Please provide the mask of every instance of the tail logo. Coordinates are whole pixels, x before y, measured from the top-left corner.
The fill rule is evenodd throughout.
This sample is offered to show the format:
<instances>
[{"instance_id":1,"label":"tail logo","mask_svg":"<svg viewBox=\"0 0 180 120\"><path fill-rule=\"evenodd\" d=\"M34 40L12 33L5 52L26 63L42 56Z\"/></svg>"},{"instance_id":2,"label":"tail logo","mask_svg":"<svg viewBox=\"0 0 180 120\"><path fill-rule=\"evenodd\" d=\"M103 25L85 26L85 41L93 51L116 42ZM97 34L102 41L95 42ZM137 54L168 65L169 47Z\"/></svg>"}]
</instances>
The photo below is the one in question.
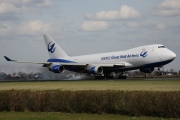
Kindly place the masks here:
<instances>
[{"instance_id":1,"label":"tail logo","mask_svg":"<svg viewBox=\"0 0 180 120\"><path fill-rule=\"evenodd\" d=\"M55 49L57 48L55 47L55 43L52 43L52 41L48 44L48 50L49 52L54 53ZM52 44L51 43L52 43Z\"/></svg>"},{"instance_id":2,"label":"tail logo","mask_svg":"<svg viewBox=\"0 0 180 120\"><path fill-rule=\"evenodd\" d=\"M143 51L140 53L140 57L141 55L144 59L148 54L147 53L147 51Z\"/></svg>"}]
</instances>

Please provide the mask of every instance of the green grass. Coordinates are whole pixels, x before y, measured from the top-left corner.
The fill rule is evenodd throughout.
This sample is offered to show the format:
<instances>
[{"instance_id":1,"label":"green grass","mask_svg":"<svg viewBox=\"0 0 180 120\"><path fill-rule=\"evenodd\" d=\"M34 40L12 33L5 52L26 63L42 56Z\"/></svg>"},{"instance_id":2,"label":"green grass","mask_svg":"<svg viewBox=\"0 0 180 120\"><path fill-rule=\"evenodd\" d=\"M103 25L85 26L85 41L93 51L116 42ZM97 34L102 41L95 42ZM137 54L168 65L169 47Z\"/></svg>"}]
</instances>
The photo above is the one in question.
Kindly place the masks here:
<instances>
[{"instance_id":1,"label":"green grass","mask_svg":"<svg viewBox=\"0 0 180 120\"><path fill-rule=\"evenodd\" d=\"M5 90L34 90L32 91L41 90L74 90L72 91L81 90L119 90L138 91L142 90L149 91L180 91L180 79L178 80L161 80L163 79L155 80L131 80L127 79L129 80L101 80L95 81L97 80L81 81L68 81L38 82L0 82L0 91ZM147 120L168 120L167 118L149 117L142 117L126 116L115 114L116 115L110 114L99 115L95 114L71 114L67 113L51 112L28 112L28 109L27 112L0 112L0 119L7 120L29 120L33 119L38 120L42 120L46 119L51 120L60 120L58 119L65 120L110 120L108 119L115 120L127 119L140 120L138 119ZM17 97L13 97L13 101ZM174 120L176 119L171 119Z\"/></svg>"},{"instance_id":2,"label":"green grass","mask_svg":"<svg viewBox=\"0 0 180 120\"><path fill-rule=\"evenodd\" d=\"M40 82L0 82L0 90L13 90L11 89L20 90L58 90L56 89L63 90L127 90L131 91L136 90L157 91L180 91L180 80L100 80L98 81L94 80L88 81L66 81Z\"/></svg>"},{"instance_id":3,"label":"green grass","mask_svg":"<svg viewBox=\"0 0 180 120\"><path fill-rule=\"evenodd\" d=\"M141 116L143 117L129 116L116 115L110 114L101 115L93 114L71 114L67 113L51 112L0 112L0 120L122 120L126 119L131 120L177 120L172 118L170 119L165 118L151 117L147 117Z\"/></svg>"}]
</instances>

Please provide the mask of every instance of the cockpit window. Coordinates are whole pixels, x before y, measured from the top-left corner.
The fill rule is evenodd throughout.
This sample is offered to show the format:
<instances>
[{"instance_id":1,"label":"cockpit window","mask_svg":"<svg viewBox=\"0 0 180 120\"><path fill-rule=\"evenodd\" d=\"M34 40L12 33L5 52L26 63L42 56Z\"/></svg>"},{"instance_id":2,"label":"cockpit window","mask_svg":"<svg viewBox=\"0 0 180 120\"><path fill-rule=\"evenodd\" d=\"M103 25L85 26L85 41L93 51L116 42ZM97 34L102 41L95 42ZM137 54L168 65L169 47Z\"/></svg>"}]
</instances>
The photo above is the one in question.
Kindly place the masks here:
<instances>
[{"instance_id":1,"label":"cockpit window","mask_svg":"<svg viewBox=\"0 0 180 120\"><path fill-rule=\"evenodd\" d=\"M158 46L158 48L165 48L165 46Z\"/></svg>"}]
</instances>

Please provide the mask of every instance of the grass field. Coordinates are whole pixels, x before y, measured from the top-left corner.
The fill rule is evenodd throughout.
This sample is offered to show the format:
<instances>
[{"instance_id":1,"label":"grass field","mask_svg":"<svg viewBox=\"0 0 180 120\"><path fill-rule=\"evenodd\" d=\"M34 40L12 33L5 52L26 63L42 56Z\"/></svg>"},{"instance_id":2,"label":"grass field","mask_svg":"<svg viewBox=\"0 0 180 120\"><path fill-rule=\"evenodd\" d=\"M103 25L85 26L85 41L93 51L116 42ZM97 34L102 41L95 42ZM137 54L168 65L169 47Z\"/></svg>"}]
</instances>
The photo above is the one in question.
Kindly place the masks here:
<instances>
[{"instance_id":1,"label":"grass field","mask_svg":"<svg viewBox=\"0 0 180 120\"><path fill-rule=\"evenodd\" d=\"M7 90L32 90L31 92L38 90L71 90L75 92L77 91L75 90L119 90L138 91L142 90L149 91L180 91L180 79L166 79L168 80L162 79L151 79L145 80L131 79L133 80L127 79L129 80L97 80L99 81L94 80L74 81L58 81L28 82L0 82L0 91ZM168 118L148 117L144 117L127 116L115 114L114 115L110 114L101 115L93 114L74 114L55 112L14 112L10 111L12 112L0 112L0 119L7 120L31 120L29 119L44 120L44 119L53 120L59 119L64 120L110 120L108 119L115 120L127 119L140 120L138 119L145 120L168 120ZM17 97L13 97L12 101L14 101L15 100L13 99ZM170 120L176 120L177 118L173 119Z\"/></svg>"},{"instance_id":2,"label":"grass field","mask_svg":"<svg viewBox=\"0 0 180 120\"><path fill-rule=\"evenodd\" d=\"M50 112L0 112L0 119L3 120L122 120L126 119L131 120L177 120L174 118L175 119L171 118L169 119L167 118L149 117L142 116L142 117L127 116L117 115L107 114L103 115L91 114L70 114L66 113Z\"/></svg>"},{"instance_id":3,"label":"grass field","mask_svg":"<svg viewBox=\"0 0 180 120\"><path fill-rule=\"evenodd\" d=\"M0 82L0 90L13 90L11 89L20 90L58 90L56 89L63 90L130 90L128 91L137 90L164 91L180 91L180 79L174 80L168 79L170 80L160 80L156 79L158 80L97 80L99 81L94 80L74 81L56 81L48 82L50 81L42 82Z\"/></svg>"}]
</instances>

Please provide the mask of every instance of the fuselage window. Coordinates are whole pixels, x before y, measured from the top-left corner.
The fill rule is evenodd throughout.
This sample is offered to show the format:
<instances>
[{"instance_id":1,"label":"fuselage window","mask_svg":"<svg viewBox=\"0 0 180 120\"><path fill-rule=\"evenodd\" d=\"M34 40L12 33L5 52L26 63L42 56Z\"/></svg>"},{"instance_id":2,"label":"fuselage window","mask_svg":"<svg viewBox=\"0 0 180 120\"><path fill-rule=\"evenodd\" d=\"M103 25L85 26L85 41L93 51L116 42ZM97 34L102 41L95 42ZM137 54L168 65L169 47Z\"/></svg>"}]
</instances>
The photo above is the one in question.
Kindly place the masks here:
<instances>
[{"instance_id":1,"label":"fuselage window","mask_svg":"<svg viewBox=\"0 0 180 120\"><path fill-rule=\"evenodd\" d=\"M158 46L158 48L165 48L165 46Z\"/></svg>"}]
</instances>

